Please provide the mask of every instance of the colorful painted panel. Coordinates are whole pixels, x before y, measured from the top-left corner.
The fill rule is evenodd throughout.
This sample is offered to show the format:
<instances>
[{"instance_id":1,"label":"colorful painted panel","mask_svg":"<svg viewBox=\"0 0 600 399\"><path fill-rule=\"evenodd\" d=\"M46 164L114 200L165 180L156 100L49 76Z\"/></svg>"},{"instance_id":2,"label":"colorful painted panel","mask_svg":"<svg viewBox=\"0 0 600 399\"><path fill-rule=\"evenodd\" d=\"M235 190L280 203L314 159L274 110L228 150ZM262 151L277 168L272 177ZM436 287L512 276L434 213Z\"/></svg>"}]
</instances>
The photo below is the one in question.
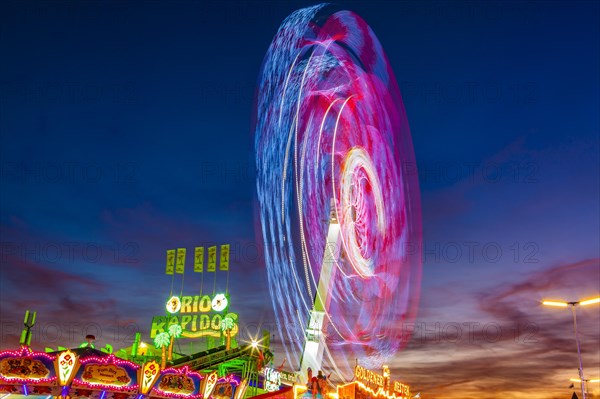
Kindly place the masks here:
<instances>
[{"instance_id":1,"label":"colorful painted panel","mask_svg":"<svg viewBox=\"0 0 600 399\"><path fill-rule=\"evenodd\" d=\"M29 348L25 347L16 351L5 351L0 353L0 383L25 385L44 385L49 386L56 385L57 378L54 366L54 356L40 352L32 352Z\"/></svg>"},{"instance_id":2,"label":"colorful painted panel","mask_svg":"<svg viewBox=\"0 0 600 399\"><path fill-rule=\"evenodd\" d=\"M228 376L220 378L217 382L214 388L211 396L215 399L232 399L237 388L240 384L238 378L233 375L228 375Z\"/></svg>"},{"instance_id":3,"label":"colorful painted panel","mask_svg":"<svg viewBox=\"0 0 600 399\"><path fill-rule=\"evenodd\" d=\"M150 394L151 397L164 398L179 398L194 399L200 397L200 391L201 381L203 377L199 374L191 371L186 367L179 369L172 368L162 371Z\"/></svg>"},{"instance_id":4,"label":"colorful painted panel","mask_svg":"<svg viewBox=\"0 0 600 399\"><path fill-rule=\"evenodd\" d=\"M97 391L104 391L116 393L137 393L139 387L137 381L137 372L140 366L131 362L119 359L112 355L105 357L92 357L80 360L81 366L74 378L71 386L73 391L71 396L85 396L76 394L77 390L82 391L88 390ZM105 396L100 399L111 399Z\"/></svg>"},{"instance_id":5,"label":"colorful painted panel","mask_svg":"<svg viewBox=\"0 0 600 399\"><path fill-rule=\"evenodd\" d=\"M90 399L137 399L139 395L137 393L127 392L111 392L106 390L96 389L72 388L69 392L69 397L73 399L83 398Z\"/></svg>"}]
</instances>

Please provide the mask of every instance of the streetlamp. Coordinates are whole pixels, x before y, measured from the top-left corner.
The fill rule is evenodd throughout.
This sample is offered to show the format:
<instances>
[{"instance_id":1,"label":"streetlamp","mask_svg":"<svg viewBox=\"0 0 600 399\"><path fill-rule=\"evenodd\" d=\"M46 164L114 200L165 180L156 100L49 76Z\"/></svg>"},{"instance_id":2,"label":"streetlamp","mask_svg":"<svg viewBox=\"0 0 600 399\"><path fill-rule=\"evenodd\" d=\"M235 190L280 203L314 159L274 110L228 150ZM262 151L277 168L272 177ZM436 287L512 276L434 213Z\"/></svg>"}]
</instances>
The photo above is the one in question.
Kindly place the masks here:
<instances>
[{"instance_id":1,"label":"streetlamp","mask_svg":"<svg viewBox=\"0 0 600 399\"><path fill-rule=\"evenodd\" d=\"M600 382L600 379L585 379L583 381L585 384L587 390L588 384L589 383L596 383ZM583 380L581 380L578 378L571 378L570 381L573 382L580 382ZM573 387L573 384L570 386Z\"/></svg>"},{"instance_id":2,"label":"streetlamp","mask_svg":"<svg viewBox=\"0 0 600 399\"><path fill-rule=\"evenodd\" d=\"M600 296L595 298L583 301L570 302L554 301L543 301L542 304L547 306L562 307L566 307L571 306L572 310L575 337L577 348L578 357L579 363L579 379L581 383L581 387L582 395L583 399L586 399L585 381L583 371L582 359L581 354L580 345L578 337L577 325L576 316L576 305L583 306L598 303L600 302Z\"/></svg>"},{"instance_id":3,"label":"streetlamp","mask_svg":"<svg viewBox=\"0 0 600 399\"><path fill-rule=\"evenodd\" d=\"M600 379L587 379L583 381L587 382L596 383L600 382ZM582 381L580 379L572 378L571 377L570 381L574 382L578 382Z\"/></svg>"}]
</instances>

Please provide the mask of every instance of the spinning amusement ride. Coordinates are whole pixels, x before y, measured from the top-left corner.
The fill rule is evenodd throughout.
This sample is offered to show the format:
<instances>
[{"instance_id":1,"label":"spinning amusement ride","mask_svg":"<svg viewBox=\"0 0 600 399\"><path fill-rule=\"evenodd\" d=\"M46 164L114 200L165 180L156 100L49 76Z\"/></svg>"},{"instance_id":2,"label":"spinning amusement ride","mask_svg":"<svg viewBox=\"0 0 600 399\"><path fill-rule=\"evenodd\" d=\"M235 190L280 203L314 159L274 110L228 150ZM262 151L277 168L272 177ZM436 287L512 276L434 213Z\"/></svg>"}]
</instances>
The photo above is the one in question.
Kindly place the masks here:
<instances>
[{"instance_id":1,"label":"spinning amusement ride","mask_svg":"<svg viewBox=\"0 0 600 399\"><path fill-rule=\"evenodd\" d=\"M194 295L182 295L186 249L167 250L167 274L173 275L165 314L153 318L150 334L158 351L143 343L138 333L133 346L112 353L112 348L99 350L92 347L93 336L81 348L47 348L47 353L30 349L31 329L36 321L27 314L20 350L0 352L0 399L30 399L80 399L240 399L251 396L295 399L303 396L326 399L407 399L411 397L409 386L391 379L386 363L406 344L409 338L403 324L414 320L418 303L421 273L421 233L420 202L414 155L406 116L398 86L383 50L372 30L358 15L324 4L295 11L283 22L269 47L261 70L256 113L256 137L257 189L270 293L289 370L270 366L269 332L260 347L257 342L240 345L234 339L239 329L238 314L230 311L228 292L216 293L216 259L220 254L220 269L229 272L229 245L208 247L207 272L215 272L212 294ZM205 339L205 349L188 355L172 350L179 339ZM194 250L194 272L204 272L204 247ZM182 274L180 295L173 294L173 277ZM383 367L381 375L368 369Z\"/></svg>"}]
</instances>

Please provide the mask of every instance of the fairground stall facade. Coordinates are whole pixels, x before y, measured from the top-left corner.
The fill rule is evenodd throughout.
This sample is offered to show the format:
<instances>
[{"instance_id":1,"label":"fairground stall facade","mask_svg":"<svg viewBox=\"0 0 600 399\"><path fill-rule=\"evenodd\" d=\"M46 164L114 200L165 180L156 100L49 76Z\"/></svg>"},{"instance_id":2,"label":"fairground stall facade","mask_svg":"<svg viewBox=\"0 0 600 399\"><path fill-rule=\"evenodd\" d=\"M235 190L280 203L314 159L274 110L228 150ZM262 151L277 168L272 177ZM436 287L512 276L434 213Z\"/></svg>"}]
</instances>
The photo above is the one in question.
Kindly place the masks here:
<instances>
[{"instance_id":1,"label":"fairground stall facade","mask_svg":"<svg viewBox=\"0 0 600 399\"><path fill-rule=\"evenodd\" d=\"M226 399L243 399L247 383L232 374L220 377L216 371L206 375L191 370L186 366L179 368L170 367L163 369L153 360L140 365L89 347L66 350L54 353L36 352L23 345L21 349L14 351L5 351L0 353L0 394L2 398L19 399L48 399L52 398L73 399L85 398L96 399L199 399L203 398Z\"/></svg>"}]
</instances>

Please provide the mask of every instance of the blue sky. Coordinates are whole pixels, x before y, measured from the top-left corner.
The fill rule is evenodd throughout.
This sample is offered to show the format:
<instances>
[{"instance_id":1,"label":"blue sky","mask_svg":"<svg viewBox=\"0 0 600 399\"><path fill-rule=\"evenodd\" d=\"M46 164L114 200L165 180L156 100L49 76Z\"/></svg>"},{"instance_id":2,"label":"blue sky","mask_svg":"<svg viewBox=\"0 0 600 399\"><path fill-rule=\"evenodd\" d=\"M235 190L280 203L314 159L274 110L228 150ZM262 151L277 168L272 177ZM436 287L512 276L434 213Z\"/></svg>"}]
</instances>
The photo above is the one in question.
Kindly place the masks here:
<instances>
[{"instance_id":1,"label":"blue sky","mask_svg":"<svg viewBox=\"0 0 600 399\"><path fill-rule=\"evenodd\" d=\"M1 350L15 347L24 309L37 310L40 329L38 347L80 343L85 326L101 325L100 343L126 344L131 326L146 332L152 315L161 313L169 281L163 274L165 249L231 242L235 250L229 285L235 307L246 325L273 325L264 266L257 252L253 133L254 96L262 59L282 19L311 2L138 2L4 2L0 7L1 84L0 95L0 242ZM475 397L485 391L488 396L556 398L570 395L568 378L575 377L577 365L569 313L538 307L542 298L573 300L598 295L600 247L599 182L599 4L595 2L365 2L340 2L363 17L378 35L399 83L411 128L420 180L424 231L424 258L421 302L412 342L392 363L392 374L433 397ZM580 309L585 368L598 375L600 322L597 309ZM67 333L68 325L76 325L74 334ZM458 324L462 336L451 335Z\"/></svg>"}]
</instances>

